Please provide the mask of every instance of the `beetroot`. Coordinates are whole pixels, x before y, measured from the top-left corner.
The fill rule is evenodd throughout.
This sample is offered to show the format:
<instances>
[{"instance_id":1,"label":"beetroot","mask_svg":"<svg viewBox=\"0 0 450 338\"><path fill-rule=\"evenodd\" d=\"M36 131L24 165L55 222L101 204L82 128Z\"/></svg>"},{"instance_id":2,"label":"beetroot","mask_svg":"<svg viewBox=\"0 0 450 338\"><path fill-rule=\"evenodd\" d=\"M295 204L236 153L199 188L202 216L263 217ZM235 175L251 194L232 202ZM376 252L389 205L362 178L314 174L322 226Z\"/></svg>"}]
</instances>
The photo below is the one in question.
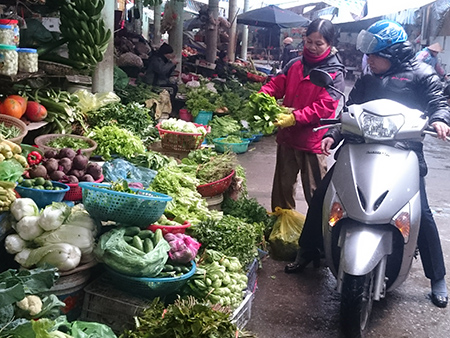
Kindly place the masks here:
<instances>
[{"instance_id":1,"label":"beetroot","mask_svg":"<svg viewBox=\"0 0 450 338\"><path fill-rule=\"evenodd\" d=\"M58 154L58 151L55 149L50 149L46 151L45 150L44 157L49 159L52 158L56 158Z\"/></svg>"},{"instance_id":2,"label":"beetroot","mask_svg":"<svg viewBox=\"0 0 450 338\"><path fill-rule=\"evenodd\" d=\"M62 148L59 152L59 157L60 159L64 158L68 158L72 160L77 154L76 153L73 149L69 148Z\"/></svg>"},{"instance_id":3,"label":"beetroot","mask_svg":"<svg viewBox=\"0 0 450 338\"><path fill-rule=\"evenodd\" d=\"M72 168L67 174L68 175L73 175L77 177L79 179L83 176L85 175L85 170L81 170L75 169Z\"/></svg>"},{"instance_id":4,"label":"beetroot","mask_svg":"<svg viewBox=\"0 0 450 338\"><path fill-rule=\"evenodd\" d=\"M58 163L59 163L59 166L62 166L62 170L64 173L68 173L71 170L72 166L72 160L70 158L66 157L62 158L61 158Z\"/></svg>"},{"instance_id":5,"label":"beetroot","mask_svg":"<svg viewBox=\"0 0 450 338\"><path fill-rule=\"evenodd\" d=\"M58 170L53 172L49 174L51 181L60 181L65 175L66 174L62 171Z\"/></svg>"},{"instance_id":6,"label":"beetroot","mask_svg":"<svg viewBox=\"0 0 450 338\"><path fill-rule=\"evenodd\" d=\"M78 183L79 181L77 177L73 175L65 175L60 181L64 183Z\"/></svg>"},{"instance_id":7,"label":"beetroot","mask_svg":"<svg viewBox=\"0 0 450 338\"><path fill-rule=\"evenodd\" d=\"M81 170L82 169L86 169L86 168L88 164L88 158L80 152L82 151L78 149L77 154L73 159L72 164L72 168Z\"/></svg>"},{"instance_id":8,"label":"beetroot","mask_svg":"<svg viewBox=\"0 0 450 338\"><path fill-rule=\"evenodd\" d=\"M58 170L59 164L57 159L53 158L48 158L43 164L47 170L48 174L49 174L57 170Z\"/></svg>"},{"instance_id":9,"label":"beetroot","mask_svg":"<svg viewBox=\"0 0 450 338\"><path fill-rule=\"evenodd\" d=\"M42 165L37 165L33 166L28 170L30 178L34 178L41 177L45 178L47 175L47 169Z\"/></svg>"},{"instance_id":10,"label":"beetroot","mask_svg":"<svg viewBox=\"0 0 450 338\"><path fill-rule=\"evenodd\" d=\"M80 179L80 181L90 182L94 182L94 178L89 174L87 174L83 175Z\"/></svg>"},{"instance_id":11,"label":"beetroot","mask_svg":"<svg viewBox=\"0 0 450 338\"><path fill-rule=\"evenodd\" d=\"M86 173L92 175L92 177L95 179L93 180L98 180L102 175L102 168L99 164L92 162L90 162L87 167L86 169Z\"/></svg>"}]
</instances>

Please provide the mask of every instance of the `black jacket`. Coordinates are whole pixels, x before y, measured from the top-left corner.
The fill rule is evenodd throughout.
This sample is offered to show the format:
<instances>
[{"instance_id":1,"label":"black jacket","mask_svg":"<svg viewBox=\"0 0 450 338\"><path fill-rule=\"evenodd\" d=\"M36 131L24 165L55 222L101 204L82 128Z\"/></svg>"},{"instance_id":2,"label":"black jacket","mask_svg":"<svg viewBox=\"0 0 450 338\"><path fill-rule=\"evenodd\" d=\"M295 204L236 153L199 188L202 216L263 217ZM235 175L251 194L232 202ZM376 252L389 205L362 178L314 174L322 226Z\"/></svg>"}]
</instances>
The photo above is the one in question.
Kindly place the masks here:
<instances>
[{"instance_id":1,"label":"black jacket","mask_svg":"<svg viewBox=\"0 0 450 338\"><path fill-rule=\"evenodd\" d=\"M283 49L283 50L281 58L281 66L282 68L287 65L288 62L292 59L298 57L298 49L295 49L293 45L292 47L292 44L287 44Z\"/></svg>"},{"instance_id":2,"label":"black jacket","mask_svg":"<svg viewBox=\"0 0 450 338\"><path fill-rule=\"evenodd\" d=\"M429 124L440 120L450 126L450 108L443 93L443 88L441 82L433 69L430 65L417 61L411 44L407 42L397 47L391 60L392 66L384 75L366 75L359 79L355 84L349 95L347 106L354 104L359 104L373 100L385 98L393 100L411 108L417 109L426 113L429 118ZM407 146L411 149L415 150L419 157L419 161L425 163L423 158L422 143L414 142L408 142ZM344 138L338 129L334 128L328 131L324 137L333 137L335 146Z\"/></svg>"},{"instance_id":3,"label":"black jacket","mask_svg":"<svg viewBox=\"0 0 450 338\"><path fill-rule=\"evenodd\" d=\"M169 78L177 65L174 64L162 54L157 51L150 56L144 78L144 82L151 85L161 86L165 85L170 84Z\"/></svg>"}]
</instances>

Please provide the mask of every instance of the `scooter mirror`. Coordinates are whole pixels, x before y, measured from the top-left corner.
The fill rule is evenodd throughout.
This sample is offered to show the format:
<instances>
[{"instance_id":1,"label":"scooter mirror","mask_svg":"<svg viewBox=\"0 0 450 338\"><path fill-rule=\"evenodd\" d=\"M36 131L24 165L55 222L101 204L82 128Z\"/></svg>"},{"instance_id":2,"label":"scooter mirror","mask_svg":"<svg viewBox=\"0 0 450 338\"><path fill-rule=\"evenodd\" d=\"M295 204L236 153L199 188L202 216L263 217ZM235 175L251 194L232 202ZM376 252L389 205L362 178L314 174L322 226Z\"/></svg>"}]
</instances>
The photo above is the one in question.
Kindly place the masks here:
<instances>
[{"instance_id":1,"label":"scooter mirror","mask_svg":"<svg viewBox=\"0 0 450 338\"><path fill-rule=\"evenodd\" d=\"M319 69L312 69L310 73L310 79L313 84L317 86L325 88L329 87L333 85L333 80L331 76L326 71Z\"/></svg>"}]
</instances>

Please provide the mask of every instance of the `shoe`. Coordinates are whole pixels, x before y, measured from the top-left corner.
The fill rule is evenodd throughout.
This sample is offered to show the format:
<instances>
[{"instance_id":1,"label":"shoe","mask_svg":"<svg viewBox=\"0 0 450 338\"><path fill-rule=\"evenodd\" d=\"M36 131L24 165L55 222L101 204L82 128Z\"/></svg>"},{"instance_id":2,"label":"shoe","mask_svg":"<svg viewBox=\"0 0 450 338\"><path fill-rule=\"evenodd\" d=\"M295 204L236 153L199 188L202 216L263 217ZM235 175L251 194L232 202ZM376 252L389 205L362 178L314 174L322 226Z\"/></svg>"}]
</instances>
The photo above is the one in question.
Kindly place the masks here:
<instances>
[{"instance_id":1,"label":"shoe","mask_svg":"<svg viewBox=\"0 0 450 338\"><path fill-rule=\"evenodd\" d=\"M320 267L320 253L317 249L312 251L307 251L301 252L299 253L300 257L300 259L286 265L285 268L285 273L297 273L301 272L312 262L313 262L313 266L316 268Z\"/></svg>"},{"instance_id":2,"label":"shoe","mask_svg":"<svg viewBox=\"0 0 450 338\"><path fill-rule=\"evenodd\" d=\"M446 308L448 303L448 297L445 296L437 295L436 294L432 292L430 295L431 300L434 305L440 308Z\"/></svg>"}]
</instances>

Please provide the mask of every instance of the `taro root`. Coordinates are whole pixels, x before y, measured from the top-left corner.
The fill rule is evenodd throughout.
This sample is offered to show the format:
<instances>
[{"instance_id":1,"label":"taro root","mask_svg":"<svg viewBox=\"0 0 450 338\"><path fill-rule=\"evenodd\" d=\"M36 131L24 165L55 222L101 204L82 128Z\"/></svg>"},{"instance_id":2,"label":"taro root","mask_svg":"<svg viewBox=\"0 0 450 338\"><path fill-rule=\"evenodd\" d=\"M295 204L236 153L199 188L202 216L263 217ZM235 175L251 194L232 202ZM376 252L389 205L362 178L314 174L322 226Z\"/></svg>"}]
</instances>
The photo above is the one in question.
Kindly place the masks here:
<instances>
[{"instance_id":1,"label":"taro root","mask_svg":"<svg viewBox=\"0 0 450 338\"><path fill-rule=\"evenodd\" d=\"M72 168L80 170L85 169L87 169L86 168L88 164L88 158L80 152L82 151L78 149L77 154L73 159L72 162Z\"/></svg>"},{"instance_id":2,"label":"taro root","mask_svg":"<svg viewBox=\"0 0 450 338\"><path fill-rule=\"evenodd\" d=\"M62 148L59 152L59 157L60 159L64 158L68 158L72 160L77 154L73 149L69 148Z\"/></svg>"},{"instance_id":3,"label":"taro root","mask_svg":"<svg viewBox=\"0 0 450 338\"><path fill-rule=\"evenodd\" d=\"M70 158L66 157L59 159L59 166L62 166L62 170L64 173L68 173L71 170L72 166L72 160Z\"/></svg>"},{"instance_id":4,"label":"taro root","mask_svg":"<svg viewBox=\"0 0 450 338\"><path fill-rule=\"evenodd\" d=\"M37 165L33 166L28 170L30 178L34 178L41 177L45 178L47 175L47 169L42 165Z\"/></svg>"}]
</instances>

